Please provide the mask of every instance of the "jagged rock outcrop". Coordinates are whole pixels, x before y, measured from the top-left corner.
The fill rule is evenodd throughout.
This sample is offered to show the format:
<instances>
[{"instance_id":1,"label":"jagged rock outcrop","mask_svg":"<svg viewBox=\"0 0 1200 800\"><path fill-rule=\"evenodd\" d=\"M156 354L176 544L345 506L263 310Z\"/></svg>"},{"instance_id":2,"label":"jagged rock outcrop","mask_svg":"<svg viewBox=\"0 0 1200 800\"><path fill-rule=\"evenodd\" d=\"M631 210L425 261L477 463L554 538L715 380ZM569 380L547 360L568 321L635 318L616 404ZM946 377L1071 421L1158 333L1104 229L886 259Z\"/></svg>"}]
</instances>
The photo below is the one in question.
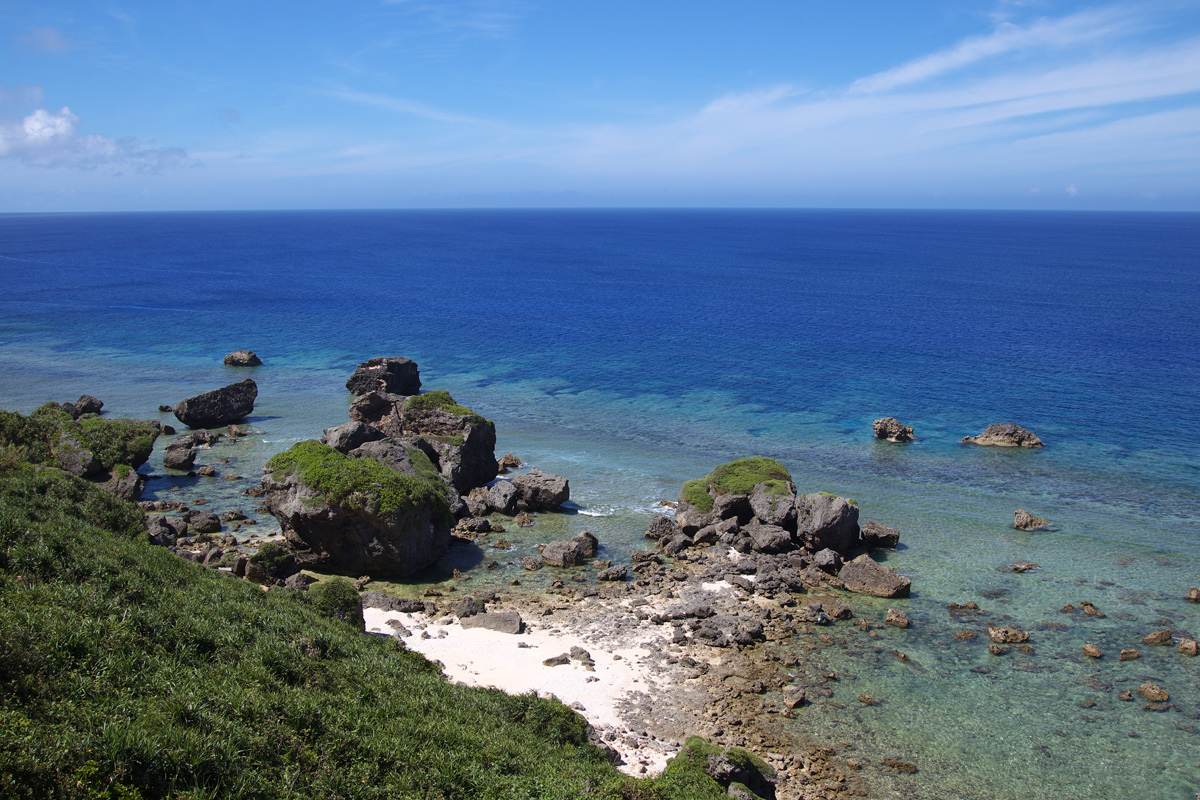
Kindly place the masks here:
<instances>
[{"instance_id":1,"label":"jagged rock outcrop","mask_svg":"<svg viewBox=\"0 0 1200 800\"><path fill-rule=\"evenodd\" d=\"M347 390L356 395L363 395L373 391L401 395L416 395L420 392L421 384L417 363L405 357L375 357L359 364L355 372L346 383Z\"/></svg>"},{"instance_id":2,"label":"jagged rock outcrop","mask_svg":"<svg viewBox=\"0 0 1200 800\"><path fill-rule=\"evenodd\" d=\"M511 482L520 492L524 507L520 510L536 511L556 509L569 499L569 482L565 477L541 472L535 467L531 472L513 478Z\"/></svg>"},{"instance_id":3,"label":"jagged rock outcrop","mask_svg":"<svg viewBox=\"0 0 1200 800\"><path fill-rule=\"evenodd\" d=\"M1017 509L1014 514L1014 520L1013 527L1018 530L1031 531L1045 529L1049 524L1046 520L1035 516L1024 509Z\"/></svg>"},{"instance_id":4,"label":"jagged rock outcrop","mask_svg":"<svg viewBox=\"0 0 1200 800\"><path fill-rule=\"evenodd\" d=\"M239 350L230 353L224 356L223 363L227 366L250 367L263 365L261 360L254 352L247 350Z\"/></svg>"},{"instance_id":5,"label":"jagged rock outcrop","mask_svg":"<svg viewBox=\"0 0 1200 800\"><path fill-rule=\"evenodd\" d=\"M899 545L900 533L897 529L886 526L874 521L867 521L861 525L861 536L864 546L870 549L894 549Z\"/></svg>"},{"instance_id":6,"label":"jagged rock outcrop","mask_svg":"<svg viewBox=\"0 0 1200 800\"><path fill-rule=\"evenodd\" d=\"M385 437L384 433L378 429L359 421L352 420L339 426L324 429L319 441L345 454L367 443L380 440Z\"/></svg>"},{"instance_id":7,"label":"jagged rock outcrop","mask_svg":"<svg viewBox=\"0 0 1200 800\"><path fill-rule=\"evenodd\" d=\"M857 505L844 498L822 493L802 495L796 499L797 522L797 540L812 550L816 551L826 548L842 553L850 550L857 544L859 533L858 519L859 511Z\"/></svg>"},{"instance_id":8,"label":"jagged rock outcrop","mask_svg":"<svg viewBox=\"0 0 1200 800\"><path fill-rule=\"evenodd\" d=\"M352 458L316 441L301 442L268 461L263 470L264 504L279 522L296 562L302 567L357 576L363 574L400 576L410 574L436 562L450 544L451 517L445 485L438 479L403 474L366 452ZM356 452L378 443L368 443Z\"/></svg>"},{"instance_id":9,"label":"jagged rock outcrop","mask_svg":"<svg viewBox=\"0 0 1200 800\"><path fill-rule=\"evenodd\" d=\"M365 394L351 405L350 414L352 420L379 430L389 439L410 441L425 451L437 469L460 494L467 494L472 488L485 485L497 476L498 467L495 452L495 426L491 421L458 404L445 391L433 391L423 395L409 396L373 391Z\"/></svg>"},{"instance_id":10,"label":"jagged rock outcrop","mask_svg":"<svg viewBox=\"0 0 1200 800\"><path fill-rule=\"evenodd\" d=\"M180 401L173 408L173 413L180 422L191 427L215 427L239 421L250 414L253 410L258 391L256 383L250 378L236 383Z\"/></svg>"},{"instance_id":11,"label":"jagged rock outcrop","mask_svg":"<svg viewBox=\"0 0 1200 800\"><path fill-rule=\"evenodd\" d=\"M961 442L984 446L1037 448L1043 446L1043 442L1037 435L1022 427L1012 423L990 424L980 435L964 437Z\"/></svg>"},{"instance_id":12,"label":"jagged rock outcrop","mask_svg":"<svg viewBox=\"0 0 1200 800\"><path fill-rule=\"evenodd\" d=\"M854 501L825 493L798 496L787 470L775 460L763 458L750 458L721 465L704 478L684 483L675 512L676 525L668 528L658 521L647 533L667 555L675 555L690 547L717 545L727 546L741 553L776 555L795 553L800 560L797 570L807 566L815 554L827 549L839 556L851 554L860 547L857 505ZM898 538L898 532L878 526L884 536L889 531Z\"/></svg>"},{"instance_id":13,"label":"jagged rock outcrop","mask_svg":"<svg viewBox=\"0 0 1200 800\"><path fill-rule=\"evenodd\" d=\"M873 430L875 438L900 443L912 442L915 438L912 426L905 426L892 416L873 420Z\"/></svg>"},{"instance_id":14,"label":"jagged rock outcrop","mask_svg":"<svg viewBox=\"0 0 1200 800\"><path fill-rule=\"evenodd\" d=\"M849 591L887 598L907 597L910 593L911 580L876 562L866 553L843 565L837 576L843 587Z\"/></svg>"},{"instance_id":15,"label":"jagged rock outcrop","mask_svg":"<svg viewBox=\"0 0 1200 800\"><path fill-rule=\"evenodd\" d=\"M62 406L75 420L86 414L99 414L103 407L104 403L92 395L83 394L73 403L63 403Z\"/></svg>"}]
</instances>

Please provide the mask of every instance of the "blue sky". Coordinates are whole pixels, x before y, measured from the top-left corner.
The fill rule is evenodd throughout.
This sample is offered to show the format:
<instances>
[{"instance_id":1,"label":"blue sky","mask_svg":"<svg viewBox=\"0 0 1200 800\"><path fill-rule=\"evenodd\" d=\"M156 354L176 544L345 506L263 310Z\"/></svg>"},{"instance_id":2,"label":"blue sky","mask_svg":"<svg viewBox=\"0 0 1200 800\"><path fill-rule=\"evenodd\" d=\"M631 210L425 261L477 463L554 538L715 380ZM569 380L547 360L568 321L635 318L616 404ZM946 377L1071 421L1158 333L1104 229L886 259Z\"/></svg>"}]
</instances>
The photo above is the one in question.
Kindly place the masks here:
<instances>
[{"instance_id":1,"label":"blue sky","mask_svg":"<svg viewBox=\"0 0 1200 800\"><path fill-rule=\"evenodd\" d=\"M0 211L533 206L776 206L1200 210L1200 0L1103 4L1049 0L817 0L540 2L536 0L369 0L272 2L81 0L0 0Z\"/></svg>"}]
</instances>

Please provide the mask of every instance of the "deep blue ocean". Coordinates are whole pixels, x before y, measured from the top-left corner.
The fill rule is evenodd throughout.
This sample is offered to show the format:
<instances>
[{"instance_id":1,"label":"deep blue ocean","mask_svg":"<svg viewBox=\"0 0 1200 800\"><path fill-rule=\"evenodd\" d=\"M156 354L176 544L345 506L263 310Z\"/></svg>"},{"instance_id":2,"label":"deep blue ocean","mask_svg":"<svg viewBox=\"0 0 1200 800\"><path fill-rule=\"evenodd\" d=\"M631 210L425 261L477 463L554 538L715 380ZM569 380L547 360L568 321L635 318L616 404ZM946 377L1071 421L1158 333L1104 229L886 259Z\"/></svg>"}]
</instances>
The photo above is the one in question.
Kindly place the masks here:
<instances>
[{"instance_id":1,"label":"deep blue ocean","mask_svg":"<svg viewBox=\"0 0 1200 800\"><path fill-rule=\"evenodd\" d=\"M1200 577L1200 214L890 211L586 211L398 211L156 214L0 215L0 407L27 412L46 401L96 394L110 415L171 419L156 407L245 377L220 361L231 349L253 349L266 363L251 373L261 388L250 441L222 450L228 469L255 483L264 458L347 418L346 380L356 363L377 355L406 355L419 363L425 389L442 388L498 424L498 449L570 478L576 514L543 515L523 548L588 526L614 559L639 546L658 499L674 499L681 483L735 457L766 454L785 462L802 491L828 490L858 499L864 517L901 528L904 545L887 562L915 580L910 601L858 601L867 618L904 605L915 627L869 639L851 627L809 661L839 671L836 704L813 704L795 723L799 731L850 747L868 765L893 755L921 767L912 778L869 766L863 773L880 798L1193 798L1200 789L1200 660L1139 642L1155 629L1200 636L1200 607L1182 599ZM964 625L944 605L974 599L995 619L1032 630L1033 655L990 656L985 643L953 640ZM959 444L991 423L1010 420L1037 432L1046 448L1019 452ZM160 478L147 493L237 502L242 483ZM874 442L870 422L888 414L914 426L919 440L904 446ZM1169 689L1172 709L1156 713L1117 697L1150 679ZM1018 506L1055 522L1055 533L1021 533L1010 528ZM1108 614L1103 620L1062 614L1058 608L1087 598ZM1020 575L1002 570L1017 558L1038 562L1040 569ZM1099 663L1079 656L1085 640L1105 650ZM1142 659L1117 662L1121 647L1138 647ZM881 706L859 708L858 693L881 698ZM142 470L161 475L161 452Z\"/></svg>"}]
</instances>

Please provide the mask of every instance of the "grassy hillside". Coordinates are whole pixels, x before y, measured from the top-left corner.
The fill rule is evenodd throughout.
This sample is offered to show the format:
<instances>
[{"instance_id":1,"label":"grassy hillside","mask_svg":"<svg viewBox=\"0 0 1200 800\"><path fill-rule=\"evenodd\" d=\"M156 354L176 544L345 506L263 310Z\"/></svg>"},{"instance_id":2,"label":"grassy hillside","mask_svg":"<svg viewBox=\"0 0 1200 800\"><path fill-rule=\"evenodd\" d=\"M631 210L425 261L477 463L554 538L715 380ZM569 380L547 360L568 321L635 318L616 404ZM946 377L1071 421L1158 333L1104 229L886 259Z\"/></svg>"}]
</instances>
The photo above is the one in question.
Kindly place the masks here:
<instances>
[{"instance_id":1,"label":"grassy hillside","mask_svg":"<svg viewBox=\"0 0 1200 800\"><path fill-rule=\"evenodd\" d=\"M493 798L719 798L725 791L682 757L657 781L623 779L586 740L586 725L577 714L556 702L450 685L427 660L390 638L368 636L323 612L301 592L272 591L207 570L147 544L140 510L64 473L10 464L0 467L0 797L134 800L156 798L419 798L430 800Z\"/></svg>"}]
</instances>

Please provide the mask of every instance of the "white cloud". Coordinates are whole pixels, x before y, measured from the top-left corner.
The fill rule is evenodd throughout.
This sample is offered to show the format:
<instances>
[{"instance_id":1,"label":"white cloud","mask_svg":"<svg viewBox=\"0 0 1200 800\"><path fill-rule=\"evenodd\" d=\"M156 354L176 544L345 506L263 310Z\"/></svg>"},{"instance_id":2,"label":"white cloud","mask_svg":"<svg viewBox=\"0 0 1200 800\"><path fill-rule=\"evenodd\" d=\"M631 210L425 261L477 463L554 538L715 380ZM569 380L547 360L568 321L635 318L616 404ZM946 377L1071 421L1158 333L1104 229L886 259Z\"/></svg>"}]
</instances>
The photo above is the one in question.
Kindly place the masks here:
<instances>
[{"instance_id":1,"label":"white cloud","mask_svg":"<svg viewBox=\"0 0 1200 800\"><path fill-rule=\"evenodd\" d=\"M1071 197L1078 197L1080 193L1074 182L1065 188L1066 194Z\"/></svg>"},{"instance_id":2,"label":"white cloud","mask_svg":"<svg viewBox=\"0 0 1200 800\"><path fill-rule=\"evenodd\" d=\"M852 90L869 93L889 91L928 80L1003 54L1033 49L1063 49L1130 31L1128 14L1113 9L1102 11L1085 12L1056 20L1040 20L1026 27L1003 21L992 34L967 38L951 48L919 58L891 69L860 79L853 84Z\"/></svg>"},{"instance_id":3,"label":"white cloud","mask_svg":"<svg viewBox=\"0 0 1200 800\"><path fill-rule=\"evenodd\" d=\"M55 113L39 108L17 122L0 122L0 158L10 158L37 167L90 169L105 165L128 166L140 172L157 172L169 167L190 164L191 160L182 149L149 147L132 138L117 139L97 134L82 135L78 132L80 120L66 106Z\"/></svg>"}]
</instances>

